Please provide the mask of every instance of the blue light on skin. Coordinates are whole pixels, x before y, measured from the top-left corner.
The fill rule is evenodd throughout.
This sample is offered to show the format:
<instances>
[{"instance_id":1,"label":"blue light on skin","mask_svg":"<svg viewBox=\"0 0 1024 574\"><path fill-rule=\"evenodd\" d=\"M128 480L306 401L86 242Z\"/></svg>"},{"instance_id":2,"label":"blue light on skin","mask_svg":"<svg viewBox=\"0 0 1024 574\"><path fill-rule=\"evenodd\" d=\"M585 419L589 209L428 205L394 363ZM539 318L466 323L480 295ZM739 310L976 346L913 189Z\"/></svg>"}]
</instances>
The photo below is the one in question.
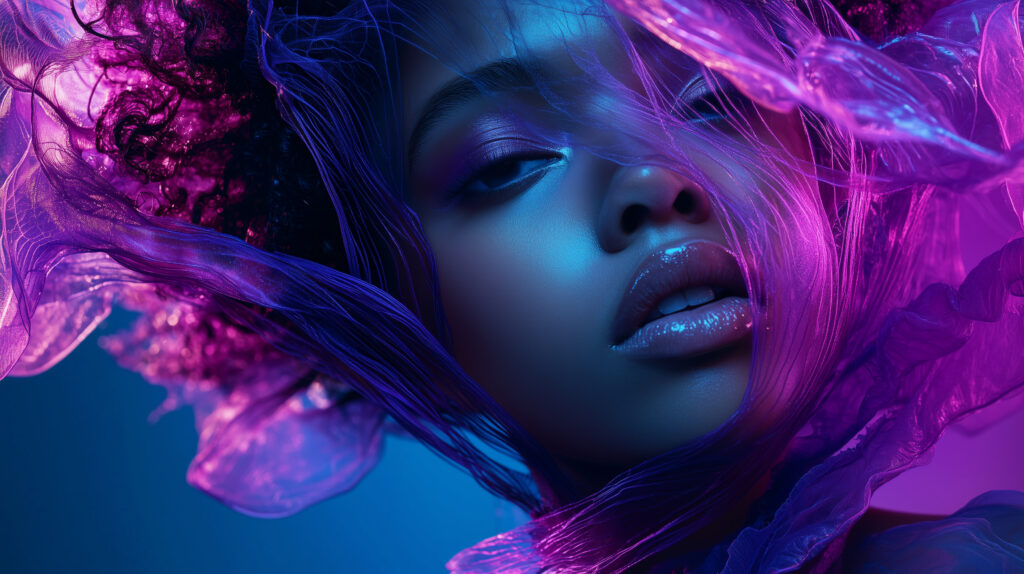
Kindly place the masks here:
<instances>
[{"instance_id":1,"label":"blue light on skin","mask_svg":"<svg viewBox=\"0 0 1024 574\"><path fill-rule=\"evenodd\" d=\"M411 50L402 56L406 140L416 131L416 154L410 168L409 194L437 259L443 303L452 328L456 357L469 374L558 459L585 491L596 489L621 470L713 430L733 415L747 389L752 349L742 344L709 362L644 363L628 360L612 350L611 322L639 262L659 247L695 238L728 245L718 214L693 222L671 208L676 196L694 183L660 165L623 166L590 151L618 146L625 152L636 152L627 139L566 121L562 124L533 90L502 89L488 78L486 93L462 99L422 132L414 127L435 93L490 63L526 54L547 78L567 77L575 68L569 50L599 46L601 60L623 84L635 84L627 57L615 51L620 44L603 19L565 11L510 4L514 17L528 24L511 35L496 3L484 2L457 10L465 30L458 61L441 63L433 57ZM566 159L491 205L460 207L436 201L452 191L437 188L481 141L494 146L479 134L482 117L501 123L503 115L509 124L493 133L518 134L525 123L538 130L549 129L552 141L566 133L571 149L550 146ZM640 204L651 213L633 233L623 234L620 224L623 209ZM616 94L582 92L575 106L616 106ZM507 173L522 175L522 169L508 168ZM515 186L518 180L491 181Z\"/></svg>"}]
</instances>

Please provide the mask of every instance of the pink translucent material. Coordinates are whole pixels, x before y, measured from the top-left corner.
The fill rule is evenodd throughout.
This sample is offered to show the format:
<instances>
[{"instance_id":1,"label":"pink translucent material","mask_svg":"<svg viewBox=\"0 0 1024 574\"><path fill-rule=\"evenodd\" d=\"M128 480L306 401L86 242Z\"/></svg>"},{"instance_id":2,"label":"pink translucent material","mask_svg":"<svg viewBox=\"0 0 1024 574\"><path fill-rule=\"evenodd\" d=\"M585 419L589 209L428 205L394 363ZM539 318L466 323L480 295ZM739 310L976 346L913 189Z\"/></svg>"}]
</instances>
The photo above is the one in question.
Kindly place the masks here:
<instances>
[{"instance_id":1,"label":"pink translucent material","mask_svg":"<svg viewBox=\"0 0 1024 574\"><path fill-rule=\"evenodd\" d=\"M841 559L845 535L868 507L873 490L905 470L923 462L946 425L1014 394L1024 383L1024 239L1014 239L983 260L960 283L953 260L931 260L936 281L881 318L858 355L845 357L822 399L791 442L787 457L775 463L775 488L754 509L747 527L703 556L684 556L675 565L680 571L719 572L794 572L818 556L820 572ZM964 204L993 196L1020 238L1023 139L1020 101L1024 88L1020 2L963 2L942 10L924 30L878 49L819 32L791 11L782 25L796 48L792 55L771 53L745 34L760 17L747 4L727 2L655 2L620 0L612 2L666 42L723 75L758 102L781 111L800 104L825 115L859 139L877 143L879 158L897 150L887 142L899 141L912 148L920 143L918 159L879 161L873 174L884 182L873 191L900 190L912 182L932 182L964 194ZM619 572L629 554L596 556L578 532L607 516L608 499L593 497L458 554L448 565L452 573L533 572L556 564L559 572L584 572L591 568ZM935 527L956 543L942 550L942 535L931 540L927 559L922 551L885 553L902 544L901 534L879 539L875 564L898 571L956 568L958 558L1012 570L1024 567L1018 531L989 531L985 521L962 521L955 517ZM669 528L686 528L688 517L681 518L654 534L634 536L632 549L660 544ZM1011 524L1024 518L1020 497L1001 498L996 506ZM994 122L957 107L960 98L976 101L983 97L993 112ZM985 536L991 543L971 549L970 542Z\"/></svg>"},{"instance_id":2,"label":"pink translucent material","mask_svg":"<svg viewBox=\"0 0 1024 574\"><path fill-rule=\"evenodd\" d=\"M194 409L201 443L188 473L189 482L242 512L264 516L288 515L331 495L351 489L376 463L381 453L383 410L361 399L347 385L310 371L309 366L277 350L267 339L210 310L198 292L194 301L153 285L150 278L131 270L116 256L147 242L143 250L154 254L160 247L119 210L134 204L142 214L160 210L161 187L177 183L191 192L183 207L193 211L211 184L201 165L156 184L129 177L95 146L96 119L111 97L129 98L155 82L142 71L120 68L103 77L99 63L117 56L109 47L90 41L71 17L67 2L42 0L18 7L13 1L0 4L0 29L4 82L0 107L0 222L0 375L27 376L42 372L63 358L109 315L113 302L143 313L131 332L104 338L103 345L124 365L169 390L161 411L188 405ZM74 197L81 189L55 187L41 168L38 156L44 156L56 166L81 176L81 161L118 189L116 195ZM189 109L187 103L174 120L180 124L181 147L223 137L240 119L222 114L217 130L199 133L196 113L211 113L208 107ZM170 262L183 252L171 239L163 243ZM82 18L88 20L98 7L90 2ZM106 235L122 248L97 238ZM60 159L72 149L81 155ZM31 85L37 95L24 91Z\"/></svg>"},{"instance_id":3,"label":"pink translucent material","mask_svg":"<svg viewBox=\"0 0 1024 574\"><path fill-rule=\"evenodd\" d=\"M123 364L169 390L166 407L193 406L201 441L189 481L241 511L266 516L285 515L352 487L378 460L386 413L417 439L467 469L482 485L532 511L534 521L465 550L448 564L453 572L624 572L661 553L705 525L767 472L772 482L741 531L663 568L704 572L786 572L839 560L847 531L867 509L873 490L924 459L946 427L1017 392L1024 383L1024 239L1018 239L1024 200L1024 76L1019 2L965 1L942 9L921 31L879 46L863 43L826 5L808 2L814 21L793 2L615 0L609 3L662 41L643 57L691 57L767 110L800 110L806 123L829 129L818 146L840 158L826 166L793 159L766 190L737 176L745 204L716 189L751 241L744 268L759 305L755 370L742 408L730 421L711 434L636 466L590 497L571 498L548 455L476 385L411 309L417 306L355 273L374 262L353 262L353 274L264 248L259 225L225 231L224 208L245 200L245 189L234 184L213 193L225 170L226 150L215 146L249 121L243 106L183 69L182 23L170 2L150 1L141 14L159 36L152 53L129 49L135 24L119 22L85 36L60 1L0 2L0 361L0 374L37 374L61 359L119 304L143 313L133 329L102 342ZM337 205L411 225L416 219L393 202L401 190L385 189L370 151L345 148L374 139L379 117L332 117L309 104L347 95L351 78L324 70L360 59L327 49L381 25L402 40L417 41L415 22L380 22L391 4L352 3L356 16L307 21L253 0L247 36L240 25L212 35L211 45L245 38L290 124L314 134L324 179ZM664 125L679 127L652 96L633 122L617 121L618 106L594 112L563 105L571 119L596 129L604 122L686 166L686 155L666 144ZM955 215L985 197L1013 227L978 264L963 269ZM971 511L912 539L969 539L986 521L965 518ZM785 177L808 171L821 188L840 188L833 206ZM777 148L734 145L707 135L705 149L759 153ZM599 65L580 57L582 79L612 84ZM1001 497L980 505L1013 516L1020 499ZM828 233L844 208L859 227ZM86 2L80 19L91 23L106 4ZM989 549L1008 549L1010 535L996 528ZM622 161L635 161L636 150L595 150ZM498 462L478 445L479 440L514 460ZM375 184L380 190L365 207L355 197ZM904 536L896 531L875 548L897 548ZM429 252L409 249L408 258L430 261ZM152 70L135 64L143 52L152 57ZM355 225L341 231L349 241L360 235ZM557 101L558 84L539 91ZM305 99L308 86L328 86ZM775 260L776 244L790 250ZM313 62L321 49L332 57Z\"/></svg>"},{"instance_id":4,"label":"pink translucent material","mask_svg":"<svg viewBox=\"0 0 1024 574\"><path fill-rule=\"evenodd\" d=\"M168 388L168 397L156 414L190 404L194 410L200 439L198 452L187 473L188 482L247 515L286 516L324 498L350 489L376 464L381 452L383 414L380 409L358 399L349 387L311 372L298 380L295 373L306 373L301 363L267 346L260 337L218 317L207 315L192 305L162 301L154 293L138 288L121 300L129 307L146 312L130 332L103 338L102 345L119 359L120 364Z\"/></svg>"}]
</instances>

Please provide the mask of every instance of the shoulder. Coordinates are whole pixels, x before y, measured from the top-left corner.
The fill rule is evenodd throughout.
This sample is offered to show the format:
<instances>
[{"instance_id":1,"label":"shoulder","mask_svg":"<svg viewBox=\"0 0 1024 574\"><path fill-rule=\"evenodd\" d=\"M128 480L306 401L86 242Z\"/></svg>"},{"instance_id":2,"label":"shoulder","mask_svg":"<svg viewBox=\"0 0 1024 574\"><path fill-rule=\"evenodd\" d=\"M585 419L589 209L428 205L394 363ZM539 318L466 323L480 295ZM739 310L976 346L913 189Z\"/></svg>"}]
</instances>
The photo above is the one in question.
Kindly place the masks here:
<instances>
[{"instance_id":1,"label":"shoulder","mask_svg":"<svg viewBox=\"0 0 1024 574\"><path fill-rule=\"evenodd\" d=\"M843 553L843 571L849 573L923 572L939 574L959 572L1024 573L1024 492L1008 491L991 491L975 498L960 510L947 517L909 515L879 511L865 517L852 532Z\"/></svg>"}]
</instances>

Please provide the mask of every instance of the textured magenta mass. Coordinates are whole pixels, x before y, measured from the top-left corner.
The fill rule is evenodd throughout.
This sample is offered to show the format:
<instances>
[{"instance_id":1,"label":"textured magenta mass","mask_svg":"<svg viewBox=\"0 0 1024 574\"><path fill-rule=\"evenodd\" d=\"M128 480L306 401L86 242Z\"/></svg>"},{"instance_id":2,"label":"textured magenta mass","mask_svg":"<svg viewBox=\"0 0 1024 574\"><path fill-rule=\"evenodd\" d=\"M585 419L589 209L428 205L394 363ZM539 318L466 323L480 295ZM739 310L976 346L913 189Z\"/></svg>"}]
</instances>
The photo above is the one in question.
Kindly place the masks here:
<instances>
[{"instance_id":1,"label":"textured magenta mass","mask_svg":"<svg viewBox=\"0 0 1024 574\"><path fill-rule=\"evenodd\" d=\"M568 83L534 78L536 94L550 104L560 124L613 132L631 145L595 142L586 151L624 165L643 157L700 171L683 138L745 164L766 164L757 182L738 174L730 187L704 182L725 216L754 304L755 360L742 406L723 427L627 470L592 495L580 495L544 449L470 377L453 358L431 252L415 213L404 203L404 160L396 150L401 45L428 46L435 1L324 3L308 14L299 5L191 0L0 0L0 375L38 374L62 359L120 304L142 314L133 328L101 342L124 366L169 389L165 408L194 407L200 440L187 480L240 511L263 516L287 515L353 487L378 461L383 432L406 432L465 469L485 488L531 512L532 522L459 553L448 565L453 572L624 572L639 565L655 572L780 572L837 567L943 568L959 560L980 566L1024 569L1019 528L1024 502L1018 493L986 494L949 519L881 533L858 544L859 564L843 553L849 531L869 506L872 491L925 458L945 427L1002 400L1024 386L1024 106L1024 49L1019 1L967 0L956 3L826 3L810 0L626 0L573 4L571 9L614 30L640 85L621 84L603 66L604 46L570 46L576 73ZM720 87L727 130L708 129L679 115L679 61L697 61L709 84ZM1000 248L966 270L958 230L960 212L985 204ZM695 549L684 544L751 491L764 487L741 527ZM806 135L806 155L784 147L753 125L773 113L795 115ZM578 94L611 92L620 106L573 106ZM535 22L511 21L511 38Z\"/></svg>"}]
</instances>

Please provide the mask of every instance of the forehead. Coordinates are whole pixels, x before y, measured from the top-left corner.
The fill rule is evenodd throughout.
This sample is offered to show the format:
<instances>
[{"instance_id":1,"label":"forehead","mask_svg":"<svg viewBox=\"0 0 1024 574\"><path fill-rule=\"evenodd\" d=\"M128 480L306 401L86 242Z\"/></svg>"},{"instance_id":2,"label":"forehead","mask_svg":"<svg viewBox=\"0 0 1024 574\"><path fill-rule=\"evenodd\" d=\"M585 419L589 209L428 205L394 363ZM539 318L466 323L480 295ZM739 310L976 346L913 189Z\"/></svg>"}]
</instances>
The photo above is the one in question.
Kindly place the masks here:
<instances>
[{"instance_id":1,"label":"forehead","mask_svg":"<svg viewBox=\"0 0 1024 574\"><path fill-rule=\"evenodd\" d=\"M629 63L610 24L621 21L601 3L556 1L486 0L469 3L450 0L432 3L429 12L421 16L415 46L406 46L401 56L403 106L406 118L415 121L432 95L456 77L468 75L489 63L500 60L511 60L540 63L532 72L556 80L560 72L578 71L580 58L593 59L609 70L629 70Z\"/></svg>"},{"instance_id":2,"label":"forehead","mask_svg":"<svg viewBox=\"0 0 1024 574\"><path fill-rule=\"evenodd\" d=\"M604 3L591 0L477 0L471 3L460 0L441 0L428 3L421 13L408 15L417 20L414 33L418 38L421 49L430 52L437 58L457 66L473 66L489 59L519 57L523 50L542 52L569 44L605 39L607 18L616 16Z\"/></svg>"}]
</instances>

